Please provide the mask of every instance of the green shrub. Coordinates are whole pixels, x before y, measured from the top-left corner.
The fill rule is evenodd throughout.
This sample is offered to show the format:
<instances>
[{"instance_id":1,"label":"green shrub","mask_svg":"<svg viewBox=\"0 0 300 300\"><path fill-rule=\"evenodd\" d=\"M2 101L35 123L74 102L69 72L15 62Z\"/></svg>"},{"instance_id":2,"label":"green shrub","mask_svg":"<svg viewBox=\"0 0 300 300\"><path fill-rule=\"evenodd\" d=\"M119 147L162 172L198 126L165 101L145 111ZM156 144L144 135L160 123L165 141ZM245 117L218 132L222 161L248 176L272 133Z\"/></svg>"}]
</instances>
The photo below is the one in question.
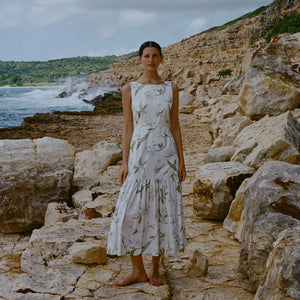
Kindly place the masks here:
<instances>
[{"instance_id":1,"label":"green shrub","mask_svg":"<svg viewBox=\"0 0 300 300\"><path fill-rule=\"evenodd\" d=\"M225 70L220 70L218 73L220 77L223 77L230 76L232 72L232 70L228 69L223 69Z\"/></svg>"},{"instance_id":2,"label":"green shrub","mask_svg":"<svg viewBox=\"0 0 300 300\"><path fill-rule=\"evenodd\" d=\"M266 37L266 41L269 43L271 41L272 37L278 34L285 33L289 33L294 34L292 33L300 32L300 13L296 14L293 14L285 16L282 20L273 27L268 33Z\"/></svg>"}]
</instances>

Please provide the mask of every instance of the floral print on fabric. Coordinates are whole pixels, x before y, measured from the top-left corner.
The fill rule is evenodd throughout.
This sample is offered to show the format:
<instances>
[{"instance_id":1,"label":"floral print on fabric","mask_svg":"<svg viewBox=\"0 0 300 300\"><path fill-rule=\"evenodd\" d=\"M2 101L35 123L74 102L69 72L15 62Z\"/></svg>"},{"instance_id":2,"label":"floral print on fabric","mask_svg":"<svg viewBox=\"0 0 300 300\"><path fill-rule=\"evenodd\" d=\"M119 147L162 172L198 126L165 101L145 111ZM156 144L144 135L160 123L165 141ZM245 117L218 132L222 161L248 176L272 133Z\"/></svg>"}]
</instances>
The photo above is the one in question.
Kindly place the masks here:
<instances>
[{"instance_id":1,"label":"floral print on fabric","mask_svg":"<svg viewBox=\"0 0 300 300\"><path fill-rule=\"evenodd\" d=\"M173 101L172 82L167 82L157 85L144 85L137 82L131 82L132 108L134 127L130 148L128 168L128 175L121 189L112 222L108 238L107 254L120 255L128 254L132 255L147 254L154 256L165 254L174 254L185 249L186 243L185 227L184 223L181 187L178 177L178 157L176 144L169 128L169 116Z\"/></svg>"}]
</instances>

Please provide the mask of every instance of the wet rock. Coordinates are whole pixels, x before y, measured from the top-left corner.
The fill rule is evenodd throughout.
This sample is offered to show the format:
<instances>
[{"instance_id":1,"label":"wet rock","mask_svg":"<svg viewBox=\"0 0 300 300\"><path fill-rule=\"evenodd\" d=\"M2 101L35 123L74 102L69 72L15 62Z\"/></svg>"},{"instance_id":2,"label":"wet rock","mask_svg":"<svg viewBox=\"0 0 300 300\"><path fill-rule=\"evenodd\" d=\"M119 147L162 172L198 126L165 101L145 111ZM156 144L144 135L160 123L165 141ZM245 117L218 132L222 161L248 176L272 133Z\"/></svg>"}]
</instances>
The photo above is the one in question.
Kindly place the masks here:
<instances>
[{"instance_id":1,"label":"wet rock","mask_svg":"<svg viewBox=\"0 0 300 300\"><path fill-rule=\"evenodd\" d=\"M236 150L231 159L231 161L241 162L252 167L257 168L262 165L267 161L272 160L278 160L296 164L300 163L300 124L289 111L279 116L273 117L264 116L264 118L248 126L242 130L233 142L233 146L235 146Z\"/></svg>"},{"instance_id":2,"label":"wet rock","mask_svg":"<svg viewBox=\"0 0 300 300\"><path fill-rule=\"evenodd\" d=\"M274 244L267 261L266 266L266 277L262 286L259 287L255 295L255 300L266 299L300 299L300 283L299 279L300 265L300 227L288 229L281 232Z\"/></svg>"},{"instance_id":3,"label":"wet rock","mask_svg":"<svg viewBox=\"0 0 300 300\"><path fill-rule=\"evenodd\" d=\"M45 138L33 140L26 139L20 140L0 140L0 162L1 166L0 181L0 232L24 232L42 226L48 203L53 202L67 201L72 180L75 149L66 141L45 137Z\"/></svg>"},{"instance_id":4,"label":"wet rock","mask_svg":"<svg viewBox=\"0 0 300 300\"><path fill-rule=\"evenodd\" d=\"M70 96L70 94L68 92L64 91L60 93L57 97L58 98L64 98Z\"/></svg>"},{"instance_id":5,"label":"wet rock","mask_svg":"<svg viewBox=\"0 0 300 300\"><path fill-rule=\"evenodd\" d=\"M201 166L196 174L193 189L193 197L194 195L193 205L196 215L209 219L220 220L224 220L229 210L231 203L235 196L236 191L244 179L251 176L254 172L254 169L236 162L223 162L221 163L211 163Z\"/></svg>"},{"instance_id":6,"label":"wet rock","mask_svg":"<svg viewBox=\"0 0 300 300\"><path fill-rule=\"evenodd\" d=\"M300 222L299 193L300 179L300 166L290 164L278 161L270 161L261 166L252 177L247 180L247 184L244 193L244 203L245 217L242 242L240 254L239 269L249 280L250 285L248 289L254 291L263 283L265 276L266 263L273 244L284 229L292 228L298 226Z\"/></svg>"}]
</instances>

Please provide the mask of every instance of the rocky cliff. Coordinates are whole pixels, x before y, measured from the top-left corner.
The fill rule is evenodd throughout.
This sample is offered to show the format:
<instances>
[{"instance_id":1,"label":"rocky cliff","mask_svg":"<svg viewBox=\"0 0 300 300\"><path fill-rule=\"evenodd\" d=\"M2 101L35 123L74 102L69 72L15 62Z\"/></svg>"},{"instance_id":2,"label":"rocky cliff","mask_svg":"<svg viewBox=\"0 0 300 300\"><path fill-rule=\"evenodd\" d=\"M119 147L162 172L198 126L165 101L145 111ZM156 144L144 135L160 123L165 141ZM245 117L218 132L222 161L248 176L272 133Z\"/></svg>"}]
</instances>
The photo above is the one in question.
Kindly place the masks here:
<instances>
[{"instance_id":1,"label":"rocky cliff","mask_svg":"<svg viewBox=\"0 0 300 300\"><path fill-rule=\"evenodd\" d=\"M268 45L263 38L270 28L287 14L300 11L299 0L283 0L274 2L258 14L200 34L165 48L165 62L161 67L162 76L166 79L176 80L180 87L180 116L186 165L188 176L183 185L184 210L188 240L188 247L184 254L162 257L163 286L153 287L146 283L138 283L122 288L111 287L112 281L126 273L130 266L129 257L107 257L105 253L107 233L120 188L117 181L120 164L120 138L122 123L122 115L106 116L82 116L50 115L43 121L42 115L26 125L34 134L31 138L41 137L46 135L66 139L75 146L77 151L68 162L56 156L49 146L41 152L32 147L26 152L23 144L36 145L40 140L1 141L2 149L14 146L14 150L3 156L3 166L0 175L6 203L13 203L10 212L12 224L17 216L18 225L16 231L20 231L22 224L31 222L36 226L32 205L28 196L24 207L22 195L34 194L36 185L40 191L33 204L39 203L44 190L51 196L40 207L39 215L45 216L43 226L29 233L19 234L0 233L0 298L9 299L241 299L300 299L299 269L300 261L299 241L300 215L299 205L300 167L300 33L277 35ZM141 71L135 58L126 62L113 65L110 70L92 75L90 80L95 84L109 83L120 86L129 81L137 79ZM55 195L53 183L64 190L64 199ZM69 197L65 196L65 185L61 184L68 174ZM74 165L71 187L69 180L72 161ZM29 168L26 157L31 157L35 164ZM47 138L54 146L63 142ZM44 175L34 181L34 172ZM15 179L19 176L23 181L22 188ZM71 146L64 142L65 153ZM52 179L49 186L45 176ZM10 225L9 232L16 230ZM9 215L4 213L6 223ZM22 214L22 209L30 213Z\"/></svg>"}]
</instances>

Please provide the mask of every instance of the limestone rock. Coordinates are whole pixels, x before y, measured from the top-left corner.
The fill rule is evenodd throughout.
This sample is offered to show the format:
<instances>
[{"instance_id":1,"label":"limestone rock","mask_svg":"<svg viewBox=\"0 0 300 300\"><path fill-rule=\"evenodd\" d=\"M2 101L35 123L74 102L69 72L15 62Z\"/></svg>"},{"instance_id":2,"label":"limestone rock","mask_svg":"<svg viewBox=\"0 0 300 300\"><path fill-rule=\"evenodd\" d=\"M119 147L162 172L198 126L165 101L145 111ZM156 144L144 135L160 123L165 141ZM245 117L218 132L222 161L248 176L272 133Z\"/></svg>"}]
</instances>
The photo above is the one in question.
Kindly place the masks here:
<instances>
[{"instance_id":1,"label":"limestone rock","mask_svg":"<svg viewBox=\"0 0 300 300\"><path fill-rule=\"evenodd\" d=\"M226 146L224 147L219 147L212 150L206 155L204 162L205 163L223 162L230 161L230 160L232 156L235 151L235 147L231 146Z\"/></svg>"},{"instance_id":2,"label":"limestone rock","mask_svg":"<svg viewBox=\"0 0 300 300\"><path fill-rule=\"evenodd\" d=\"M258 288L254 300L266 299L264 300L273 299L300 299L300 280L299 276L300 268L300 227L289 229L282 231L274 244L267 261L266 266L266 277L263 285Z\"/></svg>"},{"instance_id":3,"label":"limestone rock","mask_svg":"<svg viewBox=\"0 0 300 300\"><path fill-rule=\"evenodd\" d=\"M72 245L69 250L69 254L70 254L74 263L88 264L102 264L107 263L106 246L100 241L101 242L95 241L90 241L86 242L77 242Z\"/></svg>"},{"instance_id":4,"label":"limestone rock","mask_svg":"<svg viewBox=\"0 0 300 300\"><path fill-rule=\"evenodd\" d=\"M223 119L218 119L210 125L210 133L213 139L212 149L219 147L232 146L235 139L241 131L243 129L249 125L253 123L248 117L244 116L237 112L234 116Z\"/></svg>"},{"instance_id":5,"label":"limestone rock","mask_svg":"<svg viewBox=\"0 0 300 300\"><path fill-rule=\"evenodd\" d=\"M193 189L193 194L194 198L193 203L194 210L197 215L205 218L219 220L224 220L229 210L231 203L235 196L236 191L244 179L251 176L256 171L252 168L236 162L222 162L220 163L212 163L206 164L200 167L196 174Z\"/></svg>"},{"instance_id":6,"label":"limestone rock","mask_svg":"<svg viewBox=\"0 0 300 300\"><path fill-rule=\"evenodd\" d=\"M81 187L88 186L88 187L96 183L99 179L100 174L107 169L108 166L114 163L121 158L121 150L120 146L116 143L110 143L105 141L101 141L94 146L92 150L85 150L76 154L75 161L75 167L73 181L73 186L77 186Z\"/></svg>"},{"instance_id":7,"label":"limestone rock","mask_svg":"<svg viewBox=\"0 0 300 300\"><path fill-rule=\"evenodd\" d=\"M179 92L179 107L191 105L193 103L194 99L194 97L190 94L183 92Z\"/></svg>"},{"instance_id":8,"label":"limestone rock","mask_svg":"<svg viewBox=\"0 0 300 300\"><path fill-rule=\"evenodd\" d=\"M257 168L265 162L269 160L278 160L296 164L300 163L300 124L289 111L279 116L273 117L264 116L264 118L248 126L241 131L232 144L237 148L231 159L231 161L241 162L255 168Z\"/></svg>"},{"instance_id":9,"label":"limestone rock","mask_svg":"<svg viewBox=\"0 0 300 300\"><path fill-rule=\"evenodd\" d=\"M75 208L68 207L66 203L52 202L53 203L49 203L46 212L44 225L51 225L55 224L59 222L66 222L71 219L78 219L79 217L79 212L74 209Z\"/></svg>"},{"instance_id":10,"label":"limestone rock","mask_svg":"<svg viewBox=\"0 0 300 300\"><path fill-rule=\"evenodd\" d=\"M103 248L106 248L107 237L110 225L110 219L100 219L86 220L75 220L73 219L65 223L60 223L53 225L43 227L37 230L34 230L29 241L29 245L22 255L21 267L24 272L37 275L47 272L47 268L54 266L58 270L67 268L70 263L68 256L69 250L74 243L79 242L85 242L97 240L97 242L101 244ZM60 261L60 266L58 263Z\"/></svg>"},{"instance_id":11,"label":"limestone rock","mask_svg":"<svg viewBox=\"0 0 300 300\"><path fill-rule=\"evenodd\" d=\"M223 223L223 227L227 230L232 233L235 238L241 242L242 242L242 231L244 223L244 194L247 187L247 185L248 179L245 179L238 189L236 193L235 198L232 202L227 216L226 217Z\"/></svg>"},{"instance_id":12,"label":"limestone rock","mask_svg":"<svg viewBox=\"0 0 300 300\"><path fill-rule=\"evenodd\" d=\"M1 167L0 178L0 232L24 232L40 226L44 224L44 218L48 203L67 200L72 180L75 149L66 141L46 137L41 139L31 140L27 139L19 140L0 140L0 163Z\"/></svg>"},{"instance_id":13,"label":"limestone rock","mask_svg":"<svg viewBox=\"0 0 300 300\"><path fill-rule=\"evenodd\" d=\"M249 178L244 193L244 203L245 217L243 233L243 238L241 246L240 255L239 268L242 273L248 277L250 284L249 290L256 290L263 282L265 275L266 262L273 243L275 242L282 230L294 227L300 224L299 203L300 166L278 161L269 161L259 168L253 176Z\"/></svg>"},{"instance_id":14,"label":"limestone rock","mask_svg":"<svg viewBox=\"0 0 300 300\"><path fill-rule=\"evenodd\" d=\"M83 212L85 216L89 219L100 217L111 217L115 209L116 203L112 201L111 197L106 198L106 199L100 196L99 196L92 202L87 203L82 209Z\"/></svg>"},{"instance_id":15,"label":"limestone rock","mask_svg":"<svg viewBox=\"0 0 300 300\"><path fill-rule=\"evenodd\" d=\"M86 189L82 189L84 190L81 190L72 195L72 202L75 208L81 208L86 204L93 201L93 194L90 190Z\"/></svg>"},{"instance_id":16,"label":"limestone rock","mask_svg":"<svg viewBox=\"0 0 300 300\"><path fill-rule=\"evenodd\" d=\"M252 119L259 119L266 115L278 115L292 109L295 109L300 103L300 78L299 69L300 65L299 61L300 45L300 33L294 34L284 34L276 37L268 44L263 49L259 49L254 57L251 68L246 73L242 89L240 95L241 105L246 114Z\"/></svg>"},{"instance_id":17,"label":"limestone rock","mask_svg":"<svg viewBox=\"0 0 300 300\"><path fill-rule=\"evenodd\" d=\"M190 276L199 277L204 276L207 274L208 266L208 261L207 256L203 254L197 250L195 250L192 258L191 263L188 267L188 269L187 274Z\"/></svg>"}]
</instances>

